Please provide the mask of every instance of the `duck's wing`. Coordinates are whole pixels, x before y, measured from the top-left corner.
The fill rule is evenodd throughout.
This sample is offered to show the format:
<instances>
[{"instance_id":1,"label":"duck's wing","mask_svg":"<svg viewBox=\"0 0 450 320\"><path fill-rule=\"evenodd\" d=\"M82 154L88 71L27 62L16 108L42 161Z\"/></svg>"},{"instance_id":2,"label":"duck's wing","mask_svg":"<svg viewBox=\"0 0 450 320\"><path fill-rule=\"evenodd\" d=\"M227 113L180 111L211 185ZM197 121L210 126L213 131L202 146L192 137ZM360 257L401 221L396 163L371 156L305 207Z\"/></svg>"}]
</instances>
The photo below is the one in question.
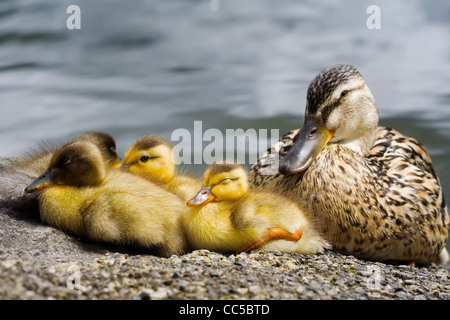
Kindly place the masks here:
<instances>
[{"instance_id":1,"label":"duck's wing","mask_svg":"<svg viewBox=\"0 0 450 320\"><path fill-rule=\"evenodd\" d=\"M376 140L368 155L368 159L376 159L379 161L386 161L394 157L403 157L405 162L418 167L424 171L432 174L436 178L438 178L433 168L431 158L425 147L416 139L406 136L391 128L383 127L378 127L376 134Z\"/></svg>"},{"instance_id":2,"label":"duck's wing","mask_svg":"<svg viewBox=\"0 0 450 320\"><path fill-rule=\"evenodd\" d=\"M440 182L438 177L433 167L431 158L426 148L416 139L406 136L391 128L383 127L377 128L377 138L368 155L369 160L384 166L379 172L388 172L388 167L394 163L401 163L397 168L399 173L405 170L405 176L413 177L418 180L423 179L422 185L427 186L433 185L428 181L430 177L438 188L432 188L434 192L431 196L435 196L440 201L442 210L442 217L445 225L448 229L450 225L450 218Z\"/></svg>"},{"instance_id":3,"label":"duck's wing","mask_svg":"<svg viewBox=\"0 0 450 320\"><path fill-rule=\"evenodd\" d=\"M278 171L280 161L287 153L293 145L296 137L300 129L296 129L290 131L286 134L281 137L278 142L274 144L270 147L263 153L259 157L256 163L252 167L249 174L249 177L252 187L258 187L266 185L269 182L279 178L281 175Z\"/></svg>"}]
</instances>

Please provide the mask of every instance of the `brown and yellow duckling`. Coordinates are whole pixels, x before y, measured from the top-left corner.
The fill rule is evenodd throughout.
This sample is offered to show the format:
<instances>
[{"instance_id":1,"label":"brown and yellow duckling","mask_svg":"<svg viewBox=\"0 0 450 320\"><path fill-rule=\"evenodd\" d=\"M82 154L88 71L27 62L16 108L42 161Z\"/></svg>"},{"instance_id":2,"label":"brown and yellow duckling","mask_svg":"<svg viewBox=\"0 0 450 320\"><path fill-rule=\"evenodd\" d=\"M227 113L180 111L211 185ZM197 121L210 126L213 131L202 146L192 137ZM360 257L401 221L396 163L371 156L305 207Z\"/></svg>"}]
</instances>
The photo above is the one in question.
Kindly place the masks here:
<instances>
[{"instance_id":1,"label":"brown and yellow duckling","mask_svg":"<svg viewBox=\"0 0 450 320\"><path fill-rule=\"evenodd\" d=\"M48 169L52 156L61 147L55 144L48 143L29 149L25 155L16 159L8 170L3 170L0 174L0 187L4 196L10 205L17 209L22 209L28 211L37 211L38 205L35 195L24 193L24 189L43 172ZM73 141L88 141L96 145L101 152L106 164L111 167L120 167L119 157L116 152L116 144L112 136L107 133L92 131L87 132L72 140Z\"/></svg>"},{"instance_id":2,"label":"brown and yellow duckling","mask_svg":"<svg viewBox=\"0 0 450 320\"><path fill-rule=\"evenodd\" d=\"M330 246L314 228L313 224L304 214L297 204L279 195L265 191L260 191L249 190L248 177L247 171L242 166L235 164L213 164L205 171L203 188L186 204L192 208L183 214L183 224L190 246L194 249L205 249L223 252L246 252L256 248L279 250L285 252L295 252L308 254L321 253Z\"/></svg>"},{"instance_id":3,"label":"brown and yellow duckling","mask_svg":"<svg viewBox=\"0 0 450 320\"><path fill-rule=\"evenodd\" d=\"M112 168L106 163L104 155L99 147L90 141L82 140L76 140L68 143L59 148L52 156L48 170L27 187L25 191L30 192L40 191L38 197L40 214L42 221L77 236L87 237L93 240L103 242L132 245L147 248L159 255L168 256L184 252L185 244L180 222L180 212L184 209L184 205L177 196L140 177Z\"/></svg>"},{"instance_id":4,"label":"brown and yellow duckling","mask_svg":"<svg viewBox=\"0 0 450 320\"><path fill-rule=\"evenodd\" d=\"M299 130L294 130L284 136L261 157L252 169L252 186L266 185L297 201L317 222L319 230L335 249L365 259L381 261L393 260L429 264L433 262L440 264L448 262L448 254L445 248L450 220L439 180L433 168L431 159L426 149L415 139L405 136L393 129L378 126L378 113L374 97L360 74L354 67L347 65L336 65L323 71L313 79L308 88L304 127Z\"/></svg>"},{"instance_id":5,"label":"brown and yellow duckling","mask_svg":"<svg viewBox=\"0 0 450 320\"><path fill-rule=\"evenodd\" d=\"M141 176L166 188L170 191L176 194L186 201L194 195L193 190L198 190L202 185L202 180L198 178L189 175L177 173L177 167L173 159L172 151L173 147L168 141L161 137L156 135L147 135L136 140L125 153L121 168L134 174Z\"/></svg>"}]
</instances>

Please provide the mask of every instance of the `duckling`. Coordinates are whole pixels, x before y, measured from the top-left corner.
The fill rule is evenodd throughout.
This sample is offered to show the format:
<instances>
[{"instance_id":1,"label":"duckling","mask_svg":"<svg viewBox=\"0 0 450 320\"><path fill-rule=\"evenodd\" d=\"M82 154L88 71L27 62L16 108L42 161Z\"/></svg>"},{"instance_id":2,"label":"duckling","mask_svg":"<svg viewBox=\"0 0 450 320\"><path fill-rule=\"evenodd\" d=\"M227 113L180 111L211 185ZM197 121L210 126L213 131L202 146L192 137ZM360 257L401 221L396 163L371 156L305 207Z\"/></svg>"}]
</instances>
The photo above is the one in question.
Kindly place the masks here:
<instances>
[{"instance_id":1,"label":"duckling","mask_svg":"<svg viewBox=\"0 0 450 320\"><path fill-rule=\"evenodd\" d=\"M147 135L136 140L125 153L121 168L134 174L141 176L166 188L170 191L176 194L186 201L193 196L192 190L198 190L202 185L202 180L192 176L184 174L177 174L177 167L173 160L172 153L173 148L170 142L159 136L155 135Z\"/></svg>"},{"instance_id":2,"label":"duckling","mask_svg":"<svg viewBox=\"0 0 450 320\"><path fill-rule=\"evenodd\" d=\"M82 139L69 142L58 149L52 157L48 169L24 190L28 192L39 192L38 196L40 215L43 222L77 236L87 237L95 241L140 246L151 250L160 255L165 256L182 253L185 247L183 233L179 222L180 213L184 206L177 196L144 179L118 169L111 168L106 161L101 149L91 141Z\"/></svg>"},{"instance_id":3,"label":"duckling","mask_svg":"<svg viewBox=\"0 0 450 320\"><path fill-rule=\"evenodd\" d=\"M224 252L247 252L256 248L308 254L320 253L329 248L329 244L323 239L296 203L276 194L261 190L249 190L247 171L241 165L227 163L221 164L213 163L204 173L204 185L195 197L186 203L191 209L183 213L182 220L189 243L195 249L205 249Z\"/></svg>"},{"instance_id":4,"label":"duckling","mask_svg":"<svg viewBox=\"0 0 450 320\"><path fill-rule=\"evenodd\" d=\"M303 128L291 131L259 158L251 171L252 188L265 185L298 202L317 221L319 230L335 249L363 259L379 261L404 261L427 265L431 263L443 264L448 261L448 253L445 248L450 220L439 180L432 165L431 157L424 146L415 139L404 135L393 129L378 126L379 118L374 97L359 72L351 65L337 65L324 70L312 80L307 92L305 119Z\"/></svg>"},{"instance_id":5,"label":"duckling","mask_svg":"<svg viewBox=\"0 0 450 320\"><path fill-rule=\"evenodd\" d=\"M28 194L24 193L24 189L44 171L48 168L51 158L60 146L50 143L42 143L42 144L27 151L24 156L15 159L11 167L0 172L0 186L1 192L8 204L16 209L28 211L38 211L38 205L35 194ZM120 166L119 158L116 152L116 144L112 136L106 133L93 131L87 132L72 140L82 140L89 141L98 146L107 164L112 167L116 167Z\"/></svg>"}]
</instances>

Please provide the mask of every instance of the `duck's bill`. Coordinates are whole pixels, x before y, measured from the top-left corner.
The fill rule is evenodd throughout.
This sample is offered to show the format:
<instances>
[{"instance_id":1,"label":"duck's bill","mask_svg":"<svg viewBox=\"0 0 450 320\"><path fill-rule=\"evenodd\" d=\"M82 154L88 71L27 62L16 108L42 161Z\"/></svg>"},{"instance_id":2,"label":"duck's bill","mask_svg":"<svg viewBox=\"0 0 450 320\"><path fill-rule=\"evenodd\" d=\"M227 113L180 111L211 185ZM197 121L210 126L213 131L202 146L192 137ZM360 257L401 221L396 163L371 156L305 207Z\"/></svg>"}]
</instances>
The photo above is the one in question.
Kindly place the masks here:
<instances>
[{"instance_id":1,"label":"duck's bill","mask_svg":"<svg viewBox=\"0 0 450 320\"><path fill-rule=\"evenodd\" d=\"M320 118L316 117L311 117L306 119L303 127L296 138L293 146L292 147L281 161L279 168L279 172L284 175L289 175L299 173L307 169L316 158L328 142L333 136L332 132L327 129Z\"/></svg>"},{"instance_id":2,"label":"duck's bill","mask_svg":"<svg viewBox=\"0 0 450 320\"><path fill-rule=\"evenodd\" d=\"M54 181L50 170L47 170L33 182L30 185L25 188L25 192L30 193L38 191L43 189L53 184Z\"/></svg>"},{"instance_id":3,"label":"duck's bill","mask_svg":"<svg viewBox=\"0 0 450 320\"><path fill-rule=\"evenodd\" d=\"M200 191L198 192L196 196L195 196L187 202L187 206L191 207L195 207L203 205L210 202L214 201L215 199L214 195L211 192L211 188L210 186L208 187L202 187Z\"/></svg>"}]
</instances>

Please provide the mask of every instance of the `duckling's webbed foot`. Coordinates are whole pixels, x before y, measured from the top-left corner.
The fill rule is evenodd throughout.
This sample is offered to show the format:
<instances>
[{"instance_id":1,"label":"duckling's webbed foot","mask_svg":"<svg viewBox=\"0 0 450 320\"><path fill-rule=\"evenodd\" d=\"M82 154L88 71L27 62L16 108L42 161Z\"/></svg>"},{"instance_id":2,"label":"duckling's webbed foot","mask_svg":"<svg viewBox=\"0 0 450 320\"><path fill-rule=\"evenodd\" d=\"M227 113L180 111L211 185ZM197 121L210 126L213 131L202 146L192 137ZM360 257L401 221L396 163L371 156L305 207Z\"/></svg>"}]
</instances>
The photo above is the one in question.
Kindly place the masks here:
<instances>
[{"instance_id":1,"label":"duckling's webbed foot","mask_svg":"<svg viewBox=\"0 0 450 320\"><path fill-rule=\"evenodd\" d=\"M301 237L303 232L300 227L295 233L291 233L281 228L276 227L274 228L269 228L264 236L260 239L254 242L244 245L237 253L243 252L247 252L260 246L271 240L281 240L279 239L290 241L298 241Z\"/></svg>"}]
</instances>

